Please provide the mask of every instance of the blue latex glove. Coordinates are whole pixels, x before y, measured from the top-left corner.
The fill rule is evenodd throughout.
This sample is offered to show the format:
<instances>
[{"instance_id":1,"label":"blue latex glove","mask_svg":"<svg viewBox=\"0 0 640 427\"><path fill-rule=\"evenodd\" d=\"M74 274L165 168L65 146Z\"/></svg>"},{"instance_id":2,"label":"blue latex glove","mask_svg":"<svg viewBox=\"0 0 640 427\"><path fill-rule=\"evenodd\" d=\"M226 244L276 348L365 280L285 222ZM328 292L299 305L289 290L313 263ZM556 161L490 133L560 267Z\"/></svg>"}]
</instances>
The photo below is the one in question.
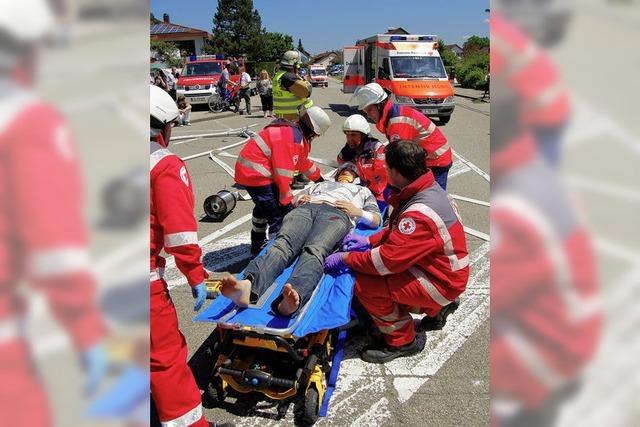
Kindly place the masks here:
<instances>
[{"instance_id":1,"label":"blue latex glove","mask_svg":"<svg viewBox=\"0 0 640 427\"><path fill-rule=\"evenodd\" d=\"M350 233L343 239L341 249L344 251L355 251L362 252L367 250L371 247L368 238L368 237L360 235L354 233Z\"/></svg>"},{"instance_id":2,"label":"blue latex glove","mask_svg":"<svg viewBox=\"0 0 640 427\"><path fill-rule=\"evenodd\" d=\"M325 260L325 271L335 273L348 268L344 261L346 254L345 252L338 252L328 256Z\"/></svg>"},{"instance_id":3,"label":"blue latex glove","mask_svg":"<svg viewBox=\"0 0 640 427\"><path fill-rule=\"evenodd\" d=\"M202 307L206 299L207 294L206 287L204 282L203 282L191 288L193 297L196 301L194 305L194 311L199 311Z\"/></svg>"},{"instance_id":4,"label":"blue latex glove","mask_svg":"<svg viewBox=\"0 0 640 427\"><path fill-rule=\"evenodd\" d=\"M97 390L100 383L104 378L107 372L108 364L105 347L103 343L98 343L83 351L81 358L86 377L83 388L85 395L92 396Z\"/></svg>"}]
</instances>

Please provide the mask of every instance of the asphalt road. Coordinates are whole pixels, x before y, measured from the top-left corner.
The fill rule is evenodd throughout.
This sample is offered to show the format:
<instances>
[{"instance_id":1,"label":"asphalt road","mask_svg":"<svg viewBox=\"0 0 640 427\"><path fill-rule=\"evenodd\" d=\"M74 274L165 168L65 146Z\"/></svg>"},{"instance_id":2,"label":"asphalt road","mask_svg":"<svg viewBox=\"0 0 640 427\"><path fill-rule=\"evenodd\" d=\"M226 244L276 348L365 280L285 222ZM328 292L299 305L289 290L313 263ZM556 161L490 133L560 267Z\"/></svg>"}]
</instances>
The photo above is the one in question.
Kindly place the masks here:
<instances>
[{"instance_id":1,"label":"asphalt road","mask_svg":"<svg viewBox=\"0 0 640 427\"><path fill-rule=\"evenodd\" d=\"M420 339L425 341L425 351L413 357L397 360L385 366L370 365L359 360L357 353L364 343L360 338L348 344L336 391L332 399L328 417L319 421L318 425L384 425L393 426L424 425L426 413L432 425L484 425L488 424L489 382L488 370L489 308L488 243L484 234L489 234L488 207L459 200L458 205L465 224L475 236L467 233L468 245L474 264L468 291L463 295L461 308L452 316L444 330L421 335ZM224 271L239 272L249 260L248 247L252 201L239 201L233 212L221 224L200 219L198 235L203 244L204 264L215 275ZM457 97L458 105L449 124L441 128L457 153L480 170L489 171L489 104L473 102L468 98ZM325 109L331 118L332 126L326 134L314 141L311 155L316 158L334 160L345 140L340 126L350 113L346 105L350 96L342 93L340 83L332 79L329 88L314 88L312 97L315 103ZM197 377L206 377L207 366L202 366L200 356L203 343L213 330L211 324L193 322L192 297L179 272L174 269L165 272L179 316L181 328L187 339L191 361ZM201 109L193 114L194 124L189 127L174 128L174 137L216 132L253 125L252 130L259 130L269 122L261 114L259 97L252 97L254 115L213 114ZM275 420L275 408L264 402L259 404L259 410L250 410L230 397L223 407L206 408L207 419L211 421L231 421L239 425L281 425L294 423L291 409L284 420ZM203 218L203 199L219 190L232 188L234 179L206 156L187 161L196 194L196 218ZM490 182L457 159L450 174L449 193L488 202ZM176 140L171 149L182 158L242 141L241 136ZM224 156L237 154L241 146L228 149L220 158L233 168L235 159ZM323 173L329 172L331 167L321 166ZM383 137L374 129L375 136Z\"/></svg>"}]
</instances>

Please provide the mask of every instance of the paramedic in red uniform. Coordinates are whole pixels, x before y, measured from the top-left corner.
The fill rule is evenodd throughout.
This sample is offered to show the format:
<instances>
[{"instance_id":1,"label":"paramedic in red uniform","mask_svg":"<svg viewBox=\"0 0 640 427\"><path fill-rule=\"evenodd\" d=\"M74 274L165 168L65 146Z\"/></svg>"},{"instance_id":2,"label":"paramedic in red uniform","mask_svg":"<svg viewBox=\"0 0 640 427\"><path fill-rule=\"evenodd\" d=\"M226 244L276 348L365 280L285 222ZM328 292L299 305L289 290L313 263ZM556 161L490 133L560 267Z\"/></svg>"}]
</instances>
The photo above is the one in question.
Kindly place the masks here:
<instances>
[{"instance_id":1,"label":"paramedic in red uniform","mask_svg":"<svg viewBox=\"0 0 640 427\"><path fill-rule=\"evenodd\" d=\"M384 90L378 83L370 83L357 90L354 96L358 109L363 111L376 125L377 129L387 136L389 143L393 143L399 140L408 140L418 144L428 152L427 165L431 171L437 183L446 191L448 173L452 163L452 151L444 135L431 120L414 108L407 106L400 106L393 103Z\"/></svg>"},{"instance_id":2,"label":"paramedic in red uniform","mask_svg":"<svg viewBox=\"0 0 640 427\"><path fill-rule=\"evenodd\" d=\"M35 58L41 41L53 27L55 19L46 0L26 0L22 2L0 2L0 109L3 113L0 119L0 424L10 426L49 426L54 424L47 398L25 334L25 318L32 298L37 291L46 297L49 309L57 321L68 333L87 375L84 385L86 394L94 394L107 368L107 360L103 342L107 328L95 300L95 281L89 261L89 238L83 214L83 194L79 157L71 131L62 115L33 92Z\"/></svg>"},{"instance_id":3,"label":"paramedic in red uniform","mask_svg":"<svg viewBox=\"0 0 640 427\"><path fill-rule=\"evenodd\" d=\"M303 111L300 117L295 123L284 119L275 120L258 133L252 133L251 138L244 146L239 155L235 165L235 182L245 187L255 204L253 211L251 239L251 254L257 254L266 241L268 226L270 236L275 236L281 227L284 216L292 209L293 196L290 186L294 176L294 172L298 171L314 182L319 182L323 180L320 169L308 158L311 148L311 141L325 133L331 123L327 114L320 107L315 106Z\"/></svg>"},{"instance_id":4,"label":"paramedic in red uniform","mask_svg":"<svg viewBox=\"0 0 640 427\"><path fill-rule=\"evenodd\" d=\"M495 79L492 100L492 113L501 119L491 125L492 202L490 215L491 237L491 339L490 344L491 426L553 425L561 407L578 389L583 371L596 353L602 330L602 309L599 304L599 283L590 236L558 174L542 155L531 130L521 123L520 98Z\"/></svg>"},{"instance_id":5,"label":"paramedic in red uniform","mask_svg":"<svg viewBox=\"0 0 640 427\"><path fill-rule=\"evenodd\" d=\"M426 153L420 146L409 141L401 141L387 145L385 150L389 182L396 189L389 200L393 208L388 227L369 237L350 234L343 241L343 247L353 251L333 253L324 261L328 271L335 271L348 266L355 274L355 295L371 317L383 336L385 344L368 347L360 354L363 360L373 363L383 363L399 357L412 355L420 351L415 336L414 323L410 313L423 313L433 318L445 307L454 302L466 287L469 275L469 261L464 230L455 206L446 193L434 180L433 175L425 165Z\"/></svg>"},{"instance_id":6,"label":"paramedic in red uniform","mask_svg":"<svg viewBox=\"0 0 640 427\"><path fill-rule=\"evenodd\" d=\"M370 126L366 119L360 114L355 114L348 117L343 124L343 131L347 140L345 145L337 156L338 166L348 162L354 163L357 167L361 185L366 186L373 194L376 198L380 209L383 210L387 205L386 199L388 199L390 192L387 181L387 175L384 151L384 145L379 141L370 135Z\"/></svg>"},{"instance_id":7,"label":"paramedic in red uniform","mask_svg":"<svg viewBox=\"0 0 640 427\"><path fill-rule=\"evenodd\" d=\"M523 18L522 22L534 21L528 18L541 18L544 14L543 7L537 4L533 5L539 13L523 17L519 15L517 10L511 11L512 6L508 2L498 1L495 9L509 13L512 19L506 18L499 12L491 12L491 43L490 58L492 78L505 80L509 88L518 96L523 125L530 128L542 154L553 166L560 162L560 141L570 118L571 108L571 101L569 93L562 81L556 66L551 60L545 50L539 47L534 39L520 28L513 19ZM531 32L538 35L537 39L542 43L550 43L548 31L533 31L530 27ZM554 22L560 23L557 17L553 17L557 19L540 22L541 26Z\"/></svg>"},{"instance_id":8,"label":"paramedic in red uniform","mask_svg":"<svg viewBox=\"0 0 640 427\"><path fill-rule=\"evenodd\" d=\"M191 426L208 426L203 414L200 393L192 373L187 364L187 348L184 336L179 330L176 312L163 276L165 258L160 255L162 250L174 256L176 266L186 277L196 302L193 310L198 311L206 299L205 279L207 274L201 262L201 250L198 244L196 221L194 217L194 197L191 181L184 162L167 149L173 123L179 116L178 108L170 96L158 87L150 86L150 123L151 131L150 154L150 310L150 352L151 390L162 425Z\"/></svg>"}]
</instances>

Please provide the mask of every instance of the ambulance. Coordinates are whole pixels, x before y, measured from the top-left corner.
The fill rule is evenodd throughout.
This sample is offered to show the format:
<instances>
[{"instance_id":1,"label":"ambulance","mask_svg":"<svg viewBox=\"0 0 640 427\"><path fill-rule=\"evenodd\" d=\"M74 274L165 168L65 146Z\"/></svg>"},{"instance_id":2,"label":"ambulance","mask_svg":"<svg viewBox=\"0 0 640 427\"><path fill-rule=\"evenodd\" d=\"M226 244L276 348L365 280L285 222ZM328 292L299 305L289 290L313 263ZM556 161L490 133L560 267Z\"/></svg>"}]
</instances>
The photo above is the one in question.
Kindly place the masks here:
<instances>
[{"instance_id":1,"label":"ambulance","mask_svg":"<svg viewBox=\"0 0 640 427\"><path fill-rule=\"evenodd\" d=\"M178 80L177 85L177 96L183 95L190 104L207 104L209 98L212 94L217 92L217 84L226 63L221 54L215 55L206 55L194 56L186 63ZM231 66L232 73L231 78L232 81L239 81L238 68L244 65L241 59Z\"/></svg>"},{"instance_id":2,"label":"ambulance","mask_svg":"<svg viewBox=\"0 0 640 427\"><path fill-rule=\"evenodd\" d=\"M309 73L307 77L312 86L317 86L315 85L321 86L328 87L328 78L326 69L323 65L319 64L311 64L310 67Z\"/></svg>"},{"instance_id":3,"label":"ambulance","mask_svg":"<svg viewBox=\"0 0 640 427\"><path fill-rule=\"evenodd\" d=\"M408 105L419 110L425 115L438 118L440 124L447 124L455 107L453 86L449 80L443 63L438 51L438 37L434 35L394 34L380 34L358 41L355 46L343 47L344 68L343 75L343 92L352 93L359 87L371 82L376 82L392 93L391 97L396 104Z\"/></svg>"}]
</instances>

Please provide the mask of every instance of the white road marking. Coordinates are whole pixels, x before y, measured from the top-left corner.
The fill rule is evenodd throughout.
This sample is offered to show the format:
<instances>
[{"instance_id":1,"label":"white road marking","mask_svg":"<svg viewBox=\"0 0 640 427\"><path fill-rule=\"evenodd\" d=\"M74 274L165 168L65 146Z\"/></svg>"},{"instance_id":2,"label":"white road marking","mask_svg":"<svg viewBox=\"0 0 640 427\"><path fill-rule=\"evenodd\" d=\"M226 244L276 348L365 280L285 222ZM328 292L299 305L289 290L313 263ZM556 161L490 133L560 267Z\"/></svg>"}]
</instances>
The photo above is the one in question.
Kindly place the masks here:
<instances>
[{"instance_id":1,"label":"white road marking","mask_svg":"<svg viewBox=\"0 0 640 427\"><path fill-rule=\"evenodd\" d=\"M452 150L455 157L456 157L462 162L467 165L470 169L477 173L481 176L487 181L490 182L490 176L480 168L473 163L462 157L459 153L454 150Z\"/></svg>"},{"instance_id":2,"label":"white road marking","mask_svg":"<svg viewBox=\"0 0 640 427\"><path fill-rule=\"evenodd\" d=\"M490 236L487 234L471 228L466 226L463 227L463 228L465 232L466 233L479 238L486 241L490 241Z\"/></svg>"},{"instance_id":3,"label":"white road marking","mask_svg":"<svg viewBox=\"0 0 640 427\"><path fill-rule=\"evenodd\" d=\"M467 202L484 206L490 207L490 203L476 199L457 195L455 194L450 194L451 197L456 200L466 201Z\"/></svg>"}]
</instances>

